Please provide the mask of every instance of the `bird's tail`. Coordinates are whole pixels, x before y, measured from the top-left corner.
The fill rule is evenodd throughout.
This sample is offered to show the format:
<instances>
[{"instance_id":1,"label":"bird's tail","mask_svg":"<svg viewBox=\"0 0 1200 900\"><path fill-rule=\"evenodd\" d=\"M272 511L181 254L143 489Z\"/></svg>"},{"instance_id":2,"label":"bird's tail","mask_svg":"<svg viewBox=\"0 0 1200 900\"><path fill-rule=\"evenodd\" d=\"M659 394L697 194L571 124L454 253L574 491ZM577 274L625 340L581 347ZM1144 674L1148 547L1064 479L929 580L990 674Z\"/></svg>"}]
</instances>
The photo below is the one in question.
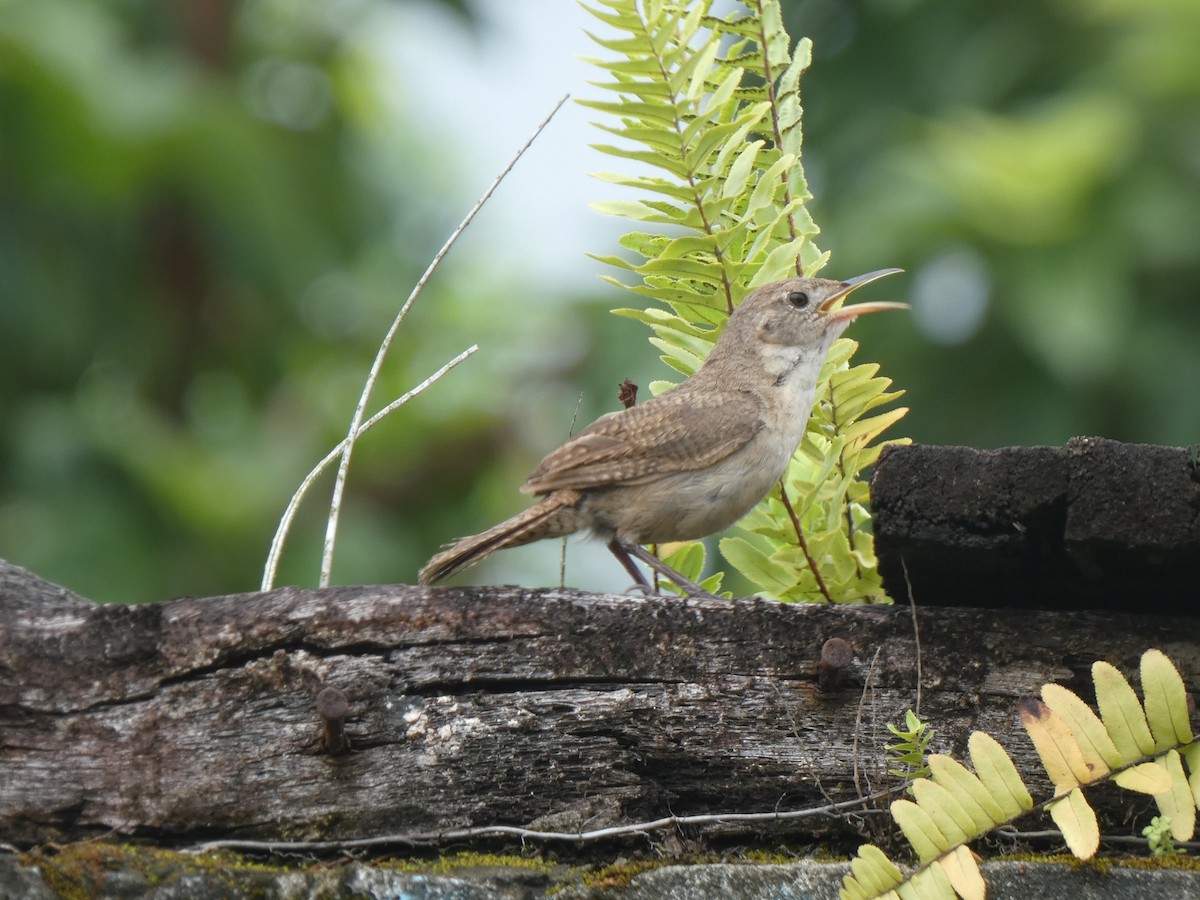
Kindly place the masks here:
<instances>
[{"instance_id":1,"label":"bird's tail","mask_svg":"<svg viewBox=\"0 0 1200 900\"><path fill-rule=\"evenodd\" d=\"M465 568L475 564L498 550L524 545L541 539L566 536L579 530L584 524L580 521L579 510L582 494L573 490L557 490L544 497L531 508L477 535L459 539L434 556L419 572L419 584L431 584L444 579Z\"/></svg>"}]
</instances>

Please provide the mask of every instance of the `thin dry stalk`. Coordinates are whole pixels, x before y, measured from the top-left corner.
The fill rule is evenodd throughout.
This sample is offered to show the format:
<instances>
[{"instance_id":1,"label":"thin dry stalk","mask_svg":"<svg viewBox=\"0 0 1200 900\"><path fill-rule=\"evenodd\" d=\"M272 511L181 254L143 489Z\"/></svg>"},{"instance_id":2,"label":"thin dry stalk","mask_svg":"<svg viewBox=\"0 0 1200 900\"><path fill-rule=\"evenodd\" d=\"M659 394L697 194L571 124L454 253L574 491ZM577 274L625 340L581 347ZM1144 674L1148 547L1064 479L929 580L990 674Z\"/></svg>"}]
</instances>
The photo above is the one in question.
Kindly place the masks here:
<instances>
[{"instance_id":1,"label":"thin dry stalk","mask_svg":"<svg viewBox=\"0 0 1200 900\"><path fill-rule=\"evenodd\" d=\"M338 524L349 466L360 425L366 413L366 407L376 382L385 357L400 326L412 304L454 244L515 165L570 96L564 95L499 174L443 245L414 287L392 324L380 345L351 420L347 438L342 444L341 458L336 477L327 521L326 534L318 585L323 588L329 586Z\"/></svg>"},{"instance_id":2,"label":"thin dry stalk","mask_svg":"<svg viewBox=\"0 0 1200 900\"><path fill-rule=\"evenodd\" d=\"M295 515L303 498L314 482L342 452L348 440L343 438L305 477L293 495L281 519L270 548L263 575L261 590L268 591L273 587L283 546ZM355 437L360 437L376 425L386 416L428 388L478 349L478 345L473 345L452 359L415 387L387 405L359 427Z\"/></svg>"}]
</instances>

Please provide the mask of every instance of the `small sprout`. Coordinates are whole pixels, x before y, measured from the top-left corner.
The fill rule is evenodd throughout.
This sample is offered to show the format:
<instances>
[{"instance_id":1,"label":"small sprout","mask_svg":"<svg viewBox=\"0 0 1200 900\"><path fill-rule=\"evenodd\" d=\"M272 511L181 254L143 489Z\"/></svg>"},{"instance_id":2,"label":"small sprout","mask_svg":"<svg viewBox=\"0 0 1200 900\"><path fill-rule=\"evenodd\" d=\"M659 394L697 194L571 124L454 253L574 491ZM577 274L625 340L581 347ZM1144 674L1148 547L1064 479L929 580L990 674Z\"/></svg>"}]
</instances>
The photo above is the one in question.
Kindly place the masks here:
<instances>
[{"instance_id":1,"label":"small sprout","mask_svg":"<svg viewBox=\"0 0 1200 900\"><path fill-rule=\"evenodd\" d=\"M1177 846L1171 830L1171 822L1168 816L1155 816L1151 821L1142 831L1142 835L1147 838L1149 849L1152 857L1157 858L1177 857L1186 853L1186 849Z\"/></svg>"},{"instance_id":2,"label":"small sprout","mask_svg":"<svg viewBox=\"0 0 1200 900\"><path fill-rule=\"evenodd\" d=\"M896 743L886 745L889 760L898 767L889 770L889 774L905 780L927 777L931 774L925 759L935 732L921 721L913 711L906 711L905 730L891 723L887 723L888 730L899 739Z\"/></svg>"}]
</instances>

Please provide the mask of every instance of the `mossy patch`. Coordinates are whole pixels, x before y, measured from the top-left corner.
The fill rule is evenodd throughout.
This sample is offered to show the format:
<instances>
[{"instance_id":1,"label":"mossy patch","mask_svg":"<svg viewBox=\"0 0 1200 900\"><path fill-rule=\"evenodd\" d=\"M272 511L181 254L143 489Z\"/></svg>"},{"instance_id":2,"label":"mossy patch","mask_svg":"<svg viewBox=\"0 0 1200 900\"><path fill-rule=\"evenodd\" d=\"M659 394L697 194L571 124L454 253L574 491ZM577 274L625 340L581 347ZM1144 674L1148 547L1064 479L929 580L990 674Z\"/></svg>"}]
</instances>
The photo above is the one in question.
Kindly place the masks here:
<instances>
[{"instance_id":1,"label":"mossy patch","mask_svg":"<svg viewBox=\"0 0 1200 900\"><path fill-rule=\"evenodd\" d=\"M124 883L139 882L146 887L153 887L195 874L227 881L229 885L243 890L255 881L270 879L289 869L255 862L233 854L224 853L199 855L138 845L97 842L72 843L52 850L39 848L21 855L21 864L39 869L48 887L65 900L84 900L106 893L114 878L120 878Z\"/></svg>"},{"instance_id":2,"label":"mossy patch","mask_svg":"<svg viewBox=\"0 0 1200 900\"><path fill-rule=\"evenodd\" d=\"M665 860L638 860L615 863L584 875L583 882L587 887L600 889L625 887L637 876L651 870L667 866L680 864L679 861Z\"/></svg>"},{"instance_id":3,"label":"mossy patch","mask_svg":"<svg viewBox=\"0 0 1200 900\"><path fill-rule=\"evenodd\" d=\"M519 869L551 875L563 869L563 865L535 856L525 856L470 852L461 852L430 859L417 858L381 861L378 865L404 872L438 875L450 874L468 869Z\"/></svg>"}]
</instances>

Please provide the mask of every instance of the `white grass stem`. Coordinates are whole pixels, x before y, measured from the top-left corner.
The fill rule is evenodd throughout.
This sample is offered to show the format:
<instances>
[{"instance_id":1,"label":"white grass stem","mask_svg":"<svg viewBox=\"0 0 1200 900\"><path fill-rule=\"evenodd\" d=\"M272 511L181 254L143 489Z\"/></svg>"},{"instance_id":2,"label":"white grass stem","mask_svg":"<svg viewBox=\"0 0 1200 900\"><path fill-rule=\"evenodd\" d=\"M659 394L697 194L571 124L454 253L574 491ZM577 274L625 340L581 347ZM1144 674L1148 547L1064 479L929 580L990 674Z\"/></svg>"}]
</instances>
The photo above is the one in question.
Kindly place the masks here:
<instances>
[{"instance_id":1,"label":"white grass stem","mask_svg":"<svg viewBox=\"0 0 1200 900\"><path fill-rule=\"evenodd\" d=\"M329 587L338 523L350 461L370 396L373 391L386 354L410 307L456 241L512 169L568 98L565 94L498 175L436 254L404 303L380 345L352 417L346 440L341 443L341 458L334 485L326 528L326 534L318 584L322 587Z\"/></svg>"},{"instance_id":2,"label":"white grass stem","mask_svg":"<svg viewBox=\"0 0 1200 900\"><path fill-rule=\"evenodd\" d=\"M344 450L348 439L343 439L309 472L293 495L282 517L272 542L264 570L261 591L267 591L273 588L284 543L296 513L305 495L313 483ZM356 432L355 438L360 437L381 421L386 416L425 390L479 349L477 345L472 345L444 365L418 385L387 405L360 426Z\"/></svg>"}]
</instances>

